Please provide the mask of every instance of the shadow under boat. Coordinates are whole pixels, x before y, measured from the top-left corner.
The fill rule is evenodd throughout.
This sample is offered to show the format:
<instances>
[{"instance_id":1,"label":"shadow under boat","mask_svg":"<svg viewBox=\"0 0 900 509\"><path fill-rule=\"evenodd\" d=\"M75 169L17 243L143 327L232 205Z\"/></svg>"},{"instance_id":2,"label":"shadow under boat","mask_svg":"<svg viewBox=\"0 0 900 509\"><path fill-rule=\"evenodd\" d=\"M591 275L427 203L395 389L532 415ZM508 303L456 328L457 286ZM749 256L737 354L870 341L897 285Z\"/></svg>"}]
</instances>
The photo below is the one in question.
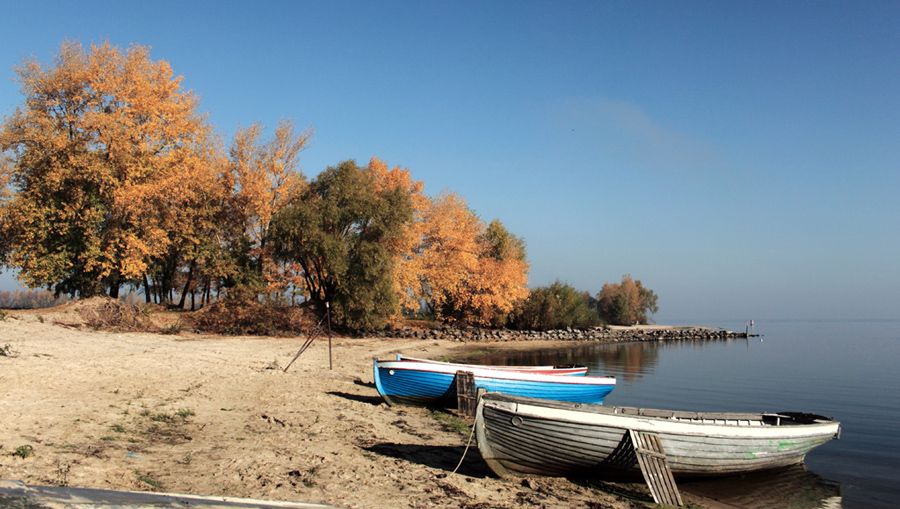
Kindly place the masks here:
<instances>
[{"instance_id":1,"label":"shadow under boat","mask_svg":"<svg viewBox=\"0 0 900 509\"><path fill-rule=\"evenodd\" d=\"M473 444L466 450L466 446L442 446L416 445L393 443L380 443L365 447L367 451L383 456L401 459L432 468L442 470L448 474L452 473L456 468L456 473L464 476L476 478L484 478L493 477L492 473L485 463L478 450Z\"/></svg>"}]
</instances>

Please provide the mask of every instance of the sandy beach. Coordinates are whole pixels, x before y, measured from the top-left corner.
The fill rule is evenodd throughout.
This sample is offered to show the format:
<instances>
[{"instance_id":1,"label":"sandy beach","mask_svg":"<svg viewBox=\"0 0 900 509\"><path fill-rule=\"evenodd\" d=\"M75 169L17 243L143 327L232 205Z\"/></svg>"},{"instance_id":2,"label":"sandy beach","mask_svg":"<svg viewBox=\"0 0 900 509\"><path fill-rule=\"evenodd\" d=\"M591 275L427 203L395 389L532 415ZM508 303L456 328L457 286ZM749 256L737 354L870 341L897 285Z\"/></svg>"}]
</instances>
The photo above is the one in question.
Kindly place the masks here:
<instances>
[{"instance_id":1,"label":"sandy beach","mask_svg":"<svg viewBox=\"0 0 900 509\"><path fill-rule=\"evenodd\" d=\"M468 347L458 342L334 337L332 344L333 369L329 369L328 338L320 338L283 372L306 338L223 337L193 334L122 333L90 330L77 314L78 302L49 310L9 311L0 326L0 386L0 479L23 480L26 484L195 494L323 503L352 508L419 507L517 508L522 507L642 507L651 499L642 485L617 485L609 494L610 485L575 482L563 479L498 479L486 468L473 442L466 453L467 436L447 428L428 409L386 406L377 393L372 379L372 358L405 355L433 358ZM703 501L685 495L695 505Z\"/></svg>"}]
</instances>

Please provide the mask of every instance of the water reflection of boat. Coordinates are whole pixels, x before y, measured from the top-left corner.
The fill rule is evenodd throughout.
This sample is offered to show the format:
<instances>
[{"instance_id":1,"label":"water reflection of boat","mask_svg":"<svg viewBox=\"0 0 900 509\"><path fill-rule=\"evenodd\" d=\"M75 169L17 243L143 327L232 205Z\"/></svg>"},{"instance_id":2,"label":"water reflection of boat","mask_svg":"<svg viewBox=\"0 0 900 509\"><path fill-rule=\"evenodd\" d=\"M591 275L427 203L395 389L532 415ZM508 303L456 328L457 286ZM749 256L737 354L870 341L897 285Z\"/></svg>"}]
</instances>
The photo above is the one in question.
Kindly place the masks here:
<instances>
[{"instance_id":1,"label":"water reflection of boat","mask_svg":"<svg viewBox=\"0 0 900 509\"><path fill-rule=\"evenodd\" d=\"M818 415L790 412L775 414L692 412L577 404L493 393L482 395L477 410L475 429L479 450L491 469L499 476L533 475L590 477L629 474L640 474L632 434L649 434L657 436L672 472L677 477L724 476L800 464L808 452L839 436L840 424L832 419Z\"/></svg>"},{"instance_id":2,"label":"water reflection of boat","mask_svg":"<svg viewBox=\"0 0 900 509\"><path fill-rule=\"evenodd\" d=\"M755 472L732 477L679 483L680 491L704 497L729 506L750 509L788 508L802 509L825 508L832 509L842 507L842 496L840 483L827 480L810 471L803 465L795 465L781 469L763 472Z\"/></svg>"},{"instance_id":3,"label":"water reflection of boat","mask_svg":"<svg viewBox=\"0 0 900 509\"><path fill-rule=\"evenodd\" d=\"M514 368L455 364L398 357L397 360L374 360L374 382L379 393L388 404L425 405L446 404L453 407L456 403L456 372L461 371L473 372L475 387L499 392L585 403L599 403L613 390L616 381L614 377L582 376L561 376L547 372L556 372L564 375L577 368L566 366L536 370L525 367Z\"/></svg>"}]
</instances>

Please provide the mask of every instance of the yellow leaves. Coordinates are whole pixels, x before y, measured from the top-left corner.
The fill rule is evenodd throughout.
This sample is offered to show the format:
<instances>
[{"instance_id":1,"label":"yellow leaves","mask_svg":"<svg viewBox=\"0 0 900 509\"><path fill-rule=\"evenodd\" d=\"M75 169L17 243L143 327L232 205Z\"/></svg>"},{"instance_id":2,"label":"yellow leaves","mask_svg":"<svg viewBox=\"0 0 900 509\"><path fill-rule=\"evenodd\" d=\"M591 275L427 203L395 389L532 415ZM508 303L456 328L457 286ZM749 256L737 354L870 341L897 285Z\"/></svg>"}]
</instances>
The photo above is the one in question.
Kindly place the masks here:
<instances>
[{"instance_id":1,"label":"yellow leaves","mask_svg":"<svg viewBox=\"0 0 900 509\"><path fill-rule=\"evenodd\" d=\"M150 60L150 48L135 45L124 51L106 42L85 47L67 40L48 68L32 58L16 68L26 102L0 125L0 151L10 155L0 162L0 231L1 255L20 267L27 282L55 285L65 278L69 289L90 291L162 270L171 271L164 280L189 262L188 278L203 272L221 277L245 269L244 281L265 282L273 292L293 291L315 278L331 278L322 259L311 260L319 272L307 275L299 265L274 260L269 244L273 217L308 186L298 162L314 131L308 128L298 132L293 122L282 119L268 139L259 123L237 130L226 155L203 115L198 113L199 99L184 89L167 62ZM495 224L487 225L455 193L445 192L432 199L425 195L423 182L413 180L410 170L371 158L360 189L342 189L350 203L371 200L347 225L334 218L329 219L346 230L365 229L381 234L364 257L385 274L390 271L394 289L408 309L417 309L420 299L427 301L438 317L473 323L485 323L524 295L528 267L524 257L524 246ZM385 278L379 278L379 293L386 290ZM330 244L319 256L337 252ZM16 192L5 195L9 183ZM415 219L409 222L409 204Z\"/></svg>"},{"instance_id":2,"label":"yellow leaves","mask_svg":"<svg viewBox=\"0 0 900 509\"><path fill-rule=\"evenodd\" d=\"M472 211L468 208L464 199L455 193L445 191L427 204L421 217L419 245L407 264L418 276L418 285L414 287L413 295L426 301L437 319L482 325L488 325L497 315L509 312L516 301L527 296L527 278L528 266L524 259L524 252L519 253L510 248L498 257L496 248L487 237L488 226Z\"/></svg>"},{"instance_id":3,"label":"yellow leaves","mask_svg":"<svg viewBox=\"0 0 900 509\"><path fill-rule=\"evenodd\" d=\"M655 313L657 309L657 297L651 290L644 288L640 280L633 280L631 276L626 274L622 278L621 284L611 283L605 283L597 297L599 310L601 318L613 324L626 325L637 323L647 323L647 313Z\"/></svg>"},{"instance_id":4,"label":"yellow leaves","mask_svg":"<svg viewBox=\"0 0 900 509\"><path fill-rule=\"evenodd\" d=\"M305 185L305 180L298 165L300 152L304 150L312 134L311 128L295 135L293 122L281 120L276 128L274 137L264 144L260 140L263 129L258 122L246 129L238 129L234 136L230 151L230 171L235 187L235 199L243 216L241 220L248 235L258 245L262 244L267 233L273 216L295 194Z\"/></svg>"},{"instance_id":5,"label":"yellow leaves","mask_svg":"<svg viewBox=\"0 0 900 509\"><path fill-rule=\"evenodd\" d=\"M107 42L91 45L88 51L77 42L65 41L48 69L32 58L16 68L27 101L0 127L0 147L15 152L14 172L18 192L7 211L17 213L8 224L17 241L11 257L18 261L37 256L61 259L45 267L33 267L29 280L47 284L58 283L60 266L69 268L69 279L77 281L128 278L143 276L152 262L166 255L173 243L196 244L202 233L197 227L210 212L195 207L222 194L216 181L215 148L205 117L197 113L198 99L180 89L180 78L173 78L169 63L151 61L148 47L133 46L124 52Z\"/></svg>"},{"instance_id":6,"label":"yellow leaves","mask_svg":"<svg viewBox=\"0 0 900 509\"><path fill-rule=\"evenodd\" d=\"M266 244L274 215L287 204L292 197L300 193L307 184L299 166L300 152L305 149L313 133L310 127L296 134L294 122L282 119L278 124L272 138L267 141L261 140L264 129L258 122L247 128L239 128L233 138L229 151L229 158L225 180L230 187L232 216L227 220L239 231L233 232L239 236L245 236L250 243L249 254L261 263L264 279L277 286L283 284L279 268L272 265L271 250Z\"/></svg>"}]
</instances>

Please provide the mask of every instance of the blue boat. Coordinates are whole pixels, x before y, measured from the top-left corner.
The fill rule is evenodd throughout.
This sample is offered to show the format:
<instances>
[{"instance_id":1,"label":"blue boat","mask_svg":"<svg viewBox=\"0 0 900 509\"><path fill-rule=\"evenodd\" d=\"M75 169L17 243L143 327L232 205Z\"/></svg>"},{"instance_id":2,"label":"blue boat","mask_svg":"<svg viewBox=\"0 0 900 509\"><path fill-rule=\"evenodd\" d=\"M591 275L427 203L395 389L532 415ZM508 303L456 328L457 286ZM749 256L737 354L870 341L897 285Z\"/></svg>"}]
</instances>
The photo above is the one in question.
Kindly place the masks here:
<instances>
[{"instance_id":1,"label":"blue boat","mask_svg":"<svg viewBox=\"0 0 900 509\"><path fill-rule=\"evenodd\" d=\"M583 376L559 376L570 374L571 366L555 367L551 366L525 367L492 366L457 364L398 357L395 361L374 359L374 377L376 388L384 400L390 405L443 406L454 407L457 401L456 374L459 370L473 372L476 388L483 388L490 392L495 392L579 403L600 404L613 389L616 381L614 377Z\"/></svg>"}]
</instances>

